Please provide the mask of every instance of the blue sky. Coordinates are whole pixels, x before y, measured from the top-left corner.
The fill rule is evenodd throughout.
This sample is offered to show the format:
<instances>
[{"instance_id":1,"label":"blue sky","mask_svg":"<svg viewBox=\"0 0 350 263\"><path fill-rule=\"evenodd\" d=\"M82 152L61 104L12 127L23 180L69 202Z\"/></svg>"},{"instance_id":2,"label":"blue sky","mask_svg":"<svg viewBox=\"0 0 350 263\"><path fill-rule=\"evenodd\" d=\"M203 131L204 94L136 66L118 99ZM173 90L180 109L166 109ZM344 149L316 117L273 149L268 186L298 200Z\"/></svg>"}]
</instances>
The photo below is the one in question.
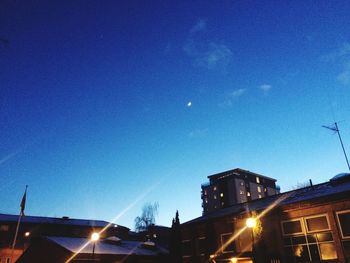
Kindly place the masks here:
<instances>
[{"instance_id":1,"label":"blue sky","mask_svg":"<svg viewBox=\"0 0 350 263\"><path fill-rule=\"evenodd\" d=\"M134 218L139 215L143 204L149 202L159 202L158 224L169 225L178 208L182 222L201 215L200 185L207 181L207 175L238 167L276 178L283 191L299 183L311 179L318 184L347 169L337 136L320 127L338 121L346 149L350 152L350 1L63 1L4 1L0 2L0 122L1 126L0 149L0 213L18 213L20 201L25 185L29 185L26 212L31 215L62 216L111 220L131 204L136 203L118 218L117 223L133 228Z\"/></svg>"}]
</instances>

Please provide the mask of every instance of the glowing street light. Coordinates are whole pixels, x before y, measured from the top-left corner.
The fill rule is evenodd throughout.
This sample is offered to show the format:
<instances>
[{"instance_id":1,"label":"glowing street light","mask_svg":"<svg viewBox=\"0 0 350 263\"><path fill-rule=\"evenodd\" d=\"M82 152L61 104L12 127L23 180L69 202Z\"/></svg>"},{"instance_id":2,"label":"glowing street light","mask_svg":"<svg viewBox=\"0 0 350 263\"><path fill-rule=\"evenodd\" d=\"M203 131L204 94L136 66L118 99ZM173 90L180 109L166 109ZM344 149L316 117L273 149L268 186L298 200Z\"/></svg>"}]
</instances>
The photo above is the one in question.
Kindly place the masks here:
<instances>
[{"instance_id":1,"label":"glowing street light","mask_svg":"<svg viewBox=\"0 0 350 263\"><path fill-rule=\"evenodd\" d=\"M252 229L256 227L257 223L257 220L255 218L251 217L246 220L246 225L247 227Z\"/></svg>"},{"instance_id":2,"label":"glowing street light","mask_svg":"<svg viewBox=\"0 0 350 263\"><path fill-rule=\"evenodd\" d=\"M100 234L96 232L92 233L92 234L90 239L93 244L92 258L94 262L95 245L95 244L100 238Z\"/></svg>"},{"instance_id":3,"label":"glowing street light","mask_svg":"<svg viewBox=\"0 0 350 263\"><path fill-rule=\"evenodd\" d=\"M254 263L255 256L255 252L254 243L255 243L254 238L254 229L257 225L257 219L253 217L249 217L246 221L246 226L251 229L252 239L252 259Z\"/></svg>"}]
</instances>

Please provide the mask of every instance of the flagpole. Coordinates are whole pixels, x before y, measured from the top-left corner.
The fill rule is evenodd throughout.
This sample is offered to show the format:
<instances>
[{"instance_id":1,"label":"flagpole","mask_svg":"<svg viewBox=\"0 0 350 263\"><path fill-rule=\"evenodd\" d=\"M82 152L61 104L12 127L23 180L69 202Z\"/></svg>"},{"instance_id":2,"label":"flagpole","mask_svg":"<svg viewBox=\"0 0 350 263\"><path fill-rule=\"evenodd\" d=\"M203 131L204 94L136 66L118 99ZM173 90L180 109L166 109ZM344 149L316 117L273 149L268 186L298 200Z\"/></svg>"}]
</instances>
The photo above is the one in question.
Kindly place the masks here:
<instances>
[{"instance_id":1,"label":"flagpole","mask_svg":"<svg viewBox=\"0 0 350 263\"><path fill-rule=\"evenodd\" d=\"M24 214L25 203L26 199L26 195L28 186L26 184L25 192L22 198L21 205L21 210L18 219L15 234L14 239L12 244L12 248L10 262L12 263L13 255L14 255L14 251L17 239L19 228L21 219Z\"/></svg>"}]
</instances>

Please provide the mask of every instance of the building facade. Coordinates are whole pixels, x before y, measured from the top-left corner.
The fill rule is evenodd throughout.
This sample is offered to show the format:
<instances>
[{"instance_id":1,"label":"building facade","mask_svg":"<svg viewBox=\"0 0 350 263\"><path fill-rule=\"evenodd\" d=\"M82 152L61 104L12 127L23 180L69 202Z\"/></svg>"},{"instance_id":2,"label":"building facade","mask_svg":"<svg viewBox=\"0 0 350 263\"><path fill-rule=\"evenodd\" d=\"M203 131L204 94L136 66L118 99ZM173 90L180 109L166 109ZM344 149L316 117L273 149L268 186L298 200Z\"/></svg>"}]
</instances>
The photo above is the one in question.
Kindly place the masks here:
<instances>
[{"instance_id":1,"label":"building facade","mask_svg":"<svg viewBox=\"0 0 350 263\"><path fill-rule=\"evenodd\" d=\"M288 263L303 262L350 262L350 174L346 174L324 183L243 203L236 204L230 207L221 209L184 223L181 225L182 245L182 255L183 263L210 262L239 262L243 263L254 262ZM248 228L245 221L252 216L256 219L257 225L253 228Z\"/></svg>"},{"instance_id":2,"label":"building facade","mask_svg":"<svg viewBox=\"0 0 350 263\"><path fill-rule=\"evenodd\" d=\"M204 184L200 187L202 188L201 195L202 200L203 214L208 213L237 204L277 194L278 190L276 187L276 180L262 175L238 168L231 170L208 176L209 180L209 183Z\"/></svg>"}]
</instances>

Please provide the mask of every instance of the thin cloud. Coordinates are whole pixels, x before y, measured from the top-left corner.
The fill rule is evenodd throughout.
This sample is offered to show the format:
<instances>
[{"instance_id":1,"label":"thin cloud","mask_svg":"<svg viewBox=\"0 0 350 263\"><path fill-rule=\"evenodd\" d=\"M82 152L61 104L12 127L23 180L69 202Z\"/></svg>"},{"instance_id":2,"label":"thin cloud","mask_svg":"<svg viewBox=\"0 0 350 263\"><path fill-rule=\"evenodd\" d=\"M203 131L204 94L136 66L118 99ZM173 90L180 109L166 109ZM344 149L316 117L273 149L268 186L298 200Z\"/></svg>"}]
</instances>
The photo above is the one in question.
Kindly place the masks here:
<instances>
[{"instance_id":1,"label":"thin cloud","mask_svg":"<svg viewBox=\"0 0 350 263\"><path fill-rule=\"evenodd\" d=\"M345 42L338 48L326 55L321 57L321 58L324 62L328 62L339 63L343 65L343 70L336 76L336 80L341 83L341 84L346 85L350 84L350 44L349 42Z\"/></svg>"},{"instance_id":2,"label":"thin cloud","mask_svg":"<svg viewBox=\"0 0 350 263\"><path fill-rule=\"evenodd\" d=\"M194 33L204 31L206 30L207 24L205 20L203 19L199 19L194 25L189 32L193 34Z\"/></svg>"},{"instance_id":3,"label":"thin cloud","mask_svg":"<svg viewBox=\"0 0 350 263\"><path fill-rule=\"evenodd\" d=\"M208 46L208 50L198 56L195 60L195 65L209 69L213 69L218 68L226 69L226 68L230 61L232 56L232 52L226 45L222 44L217 44L213 42L211 42Z\"/></svg>"},{"instance_id":4,"label":"thin cloud","mask_svg":"<svg viewBox=\"0 0 350 263\"><path fill-rule=\"evenodd\" d=\"M242 96L246 93L246 89L244 88L240 88L242 89L237 89L233 91L228 93L225 100L219 103L219 107L224 108L228 108L232 106L234 101L235 100Z\"/></svg>"},{"instance_id":5,"label":"thin cloud","mask_svg":"<svg viewBox=\"0 0 350 263\"><path fill-rule=\"evenodd\" d=\"M330 62L335 61L339 59L346 58L350 57L350 43L346 42L345 42L338 48L332 51L328 54L321 56L321 60L325 61L326 62Z\"/></svg>"},{"instance_id":6,"label":"thin cloud","mask_svg":"<svg viewBox=\"0 0 350 263\"><path fill-rule=\"evenodd\" d=\"M346 65L343 71L339 74L338 73L337 79L341 84L346 85L350 84L350 63Z\"/></svg>"},{"instance_id":7,"label":"thin cloud","mask_svg":"<svg viewBox=\"0 0 350 263\"><path fill-rule=\"evenodd\" d=\"M197 129L190 132L189 131L188 137L193 138L202 138L206 136L208 132L208 131L207 127L206 129Z\"/></svg>"},{"instance_id":8,"label":"thin cloud","mask_svg":"<svg viewBox=\"0 0 350 263\"><path fill-rule=\"evenodd\" d=\"M187 55L193 59L193 66L209 69L207 70L219 69L225 72L228 65L231 61L233 53L229 47L225 44L212 41L205 40L200 36L203 34L197 34L200 32L205 32L207 25L205 20L199 19L194 25L191 29L188 37L183 46L183 50Z\"/></svg>"},{"instance_id":9,"label":"thin cloud","mask_svg":"<svg viewBox=\"0 0 350 263\"><path fill-rule=\"evenodd\" d=\"M242 88L240 89L238 89L230 93L232 94L229 94L233 97L239 97L243 95L246 91L246 89Z\"/></svg>"},{"instance_id":10,"label":"thin cloud","mask_svg":"<svg viewBox=\"0 0 350 263\"><path fill-rule=\"evenodd\" d=\"M272 88L272 86L268 84L263 84L264 85L260 85L258 88L264 92L265 94L269 92Z\"/></svg>"}]
</instances>

